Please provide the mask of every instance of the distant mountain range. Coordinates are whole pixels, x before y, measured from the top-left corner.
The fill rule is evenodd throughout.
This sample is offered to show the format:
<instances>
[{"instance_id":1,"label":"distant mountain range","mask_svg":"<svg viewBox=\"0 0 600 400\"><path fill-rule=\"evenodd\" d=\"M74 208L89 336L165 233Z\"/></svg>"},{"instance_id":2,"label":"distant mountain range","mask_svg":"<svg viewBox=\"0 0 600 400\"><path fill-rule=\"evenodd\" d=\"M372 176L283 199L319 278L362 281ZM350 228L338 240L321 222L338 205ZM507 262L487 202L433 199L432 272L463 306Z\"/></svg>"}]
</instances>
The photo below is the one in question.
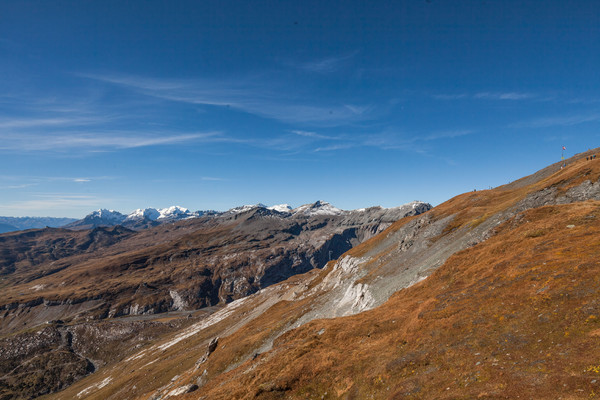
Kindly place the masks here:
<instances>
[{"instance_id":1,"label":"distant mountain range","mask_svg":"<svg viewBox=\"0 0 600 400\"><path fill-rule=\"evenodd\" d=\"M70 223L64 226L64 228L81 230L82 229L91 229L96 227L121 225L129 228L138 230L158 225L164 222L172 222L184 219L199 217L210 212L202 211L192 212L186 208L175 206L158 209L154 208L138 209L129 214L125 214L113 210L101 209L94 211L83 218Z\"/></svg>"},{"instance_id":2,"label":"distant mountain range","mask_svg":"<svg viewBox=\"0 0 600 400\"><path fill-rule=\"evenodd\" d=\"M268 206L261 203L236 207L224 212L208 210L191 211L185 207L173 206L165 208L153 208L137 209L127 215L114 210L100 209L92 212L81 219L69 218L37 217L0 217L0 234L19 230L63 227L69 229L81 230L120 225L135 230L143 229L159 225L166 222L170 223L181 220L204 217L214 217L224 215L232 215L245 212L254 209L262 209L266 212L278 213L285 217L296 215L312 216L317 215L342 215L352 212L337 208L325 201L316 201L315 203L305 204L294 209L287 204ZM366 210L365 208L352 211L358 212Z\"/></svg>"},{"instance_id":3,"label":"distant mountain range","mask_svg":"<svg viewBox=\"0 0 600 400\"><path fill-rule=\"evenodd\" d=\"M223 212L208 210L191 211L185 207L173 206L166 208L152 208L138 209L128 214L124 214L114 210L100 209L92 212L82 219L66 224L64 228L79 230L84 229L91 229L97 227L107 227L119 225L135 230L143 229L169 222L170 223L182 220L204 217L210 218L220 216L230 216L250 211L255 209L259 210L264 214L270 214L285 218L297 216L310 217L320 215L334 215L339 216L351 213L361 213L368 209L361 209L349 211L339 209L327 202L322 200L306 204L293 209L287 204L268 206L261 204L239 206ZM413 202L413 207L424 207L422 202ZM384 211L382 207L373 207L368 210L380 208Z\"/></svg>"},{"instance_id":4,"label":"distant mountain range","mask_svg":"<svg viewBox=\"0 0 600 400\"><path fill-rule=\"evenodd\" d=\"M41 217L0 217L0 233L4 233L9 232L30 229L38 229L48 227L60 227L78 220L71 218L63 218Z\"/></svg>"}]
</instances>

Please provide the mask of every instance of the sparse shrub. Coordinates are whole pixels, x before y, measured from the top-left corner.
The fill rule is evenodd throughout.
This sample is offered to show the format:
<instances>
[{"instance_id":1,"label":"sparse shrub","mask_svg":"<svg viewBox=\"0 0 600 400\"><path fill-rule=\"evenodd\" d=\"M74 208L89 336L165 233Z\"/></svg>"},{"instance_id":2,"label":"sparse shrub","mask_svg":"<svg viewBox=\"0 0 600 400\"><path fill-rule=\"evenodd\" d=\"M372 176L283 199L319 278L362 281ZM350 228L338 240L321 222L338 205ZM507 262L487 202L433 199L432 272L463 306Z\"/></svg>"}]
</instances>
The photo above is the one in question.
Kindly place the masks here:
<instances>
[{"instance_id":1,"label":"sparse shrub","mask_svg":"<svg viewBox=\"0 0 600 400\"><path fill-rule=\"evenodd\" d=\"M525 236L527 238L534 238L544 236L547 232L547 230L545 229L537 229L526 233Z\"/></svg>"}]
</instances>

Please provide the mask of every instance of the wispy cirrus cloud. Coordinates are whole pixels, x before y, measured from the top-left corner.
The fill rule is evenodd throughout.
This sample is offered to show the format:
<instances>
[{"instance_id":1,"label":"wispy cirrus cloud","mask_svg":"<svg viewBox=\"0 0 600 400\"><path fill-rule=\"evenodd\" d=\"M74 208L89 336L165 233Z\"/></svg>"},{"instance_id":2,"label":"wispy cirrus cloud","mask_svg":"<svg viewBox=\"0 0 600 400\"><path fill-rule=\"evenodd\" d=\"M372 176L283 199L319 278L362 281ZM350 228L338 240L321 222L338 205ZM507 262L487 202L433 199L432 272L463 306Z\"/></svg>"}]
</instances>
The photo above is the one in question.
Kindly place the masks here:
<instances>
[{"instance_id":1,"label":"wispy cirrus cloud","mask_svg":"<svg viewBox=\"0 0 600 400\"><path fill-rule=\"evenodd\" d=\"M22 189L30 187L37 185L36 183L22 183L24 184L5 185L0 185L0 189L4 190L17 189Z\"/></svg>"},{"instance_id":2,"label":"wispy cirrus cloud","mask_svg":"<svg viewBox=\"0 0 600 400\"><path fill-rule=\"evenodd\" d=\"M326 152L349 149L358 146L358 143L342 143L338 144L335 144L326 146L318 147L313 151L315 152Z\"/></svg>"},{"instance_id":3,"label":"wispy cirrus cloud","mask_svg":"<svg viewBox=\"0 0 600 400\"><path fill-rule=\"evenodd\" d=\"M592 122L600 121L600 112L591 112L584 114L575 114L562 116L558 116L538 118L527 121L511 124L510 127L515 128L546 128L556 126L572 126Z\"/></svg>"},{"instance_id":4,"label":"wispy cirrus cloud","mask_svg":"<svg viewBox=\"0 0 600 400\"><path fill-rule=\"evenodd\" d=\"M9 203L0 204L0 214L19 214L23 212L28 212L32 210L38 210L42 209L47 210L88 210L91 208L101 207L102 205L107 204L110 200L91 195L85 195L69 193L39 193L31 195L31 200L17 201Z\"/></svg>"},{"instance_id":5,"label":"wispy cirrus cloud","mask_svg":"<svg viewBox=\"0 0 600 400\"><path fill-rule=\"evenodd\" d=\"M96 181L109 180L117 179L116 177L106 176L73 177L59 176L34 176L12 175L0 175L0 189L13 190L30 188L39 186L45 183L53 184L61 182L63 183L68 182L79 184L83 184Z\"/></svg>"},{"instance_id":6,"label":"wispy cirrus cloud","mask_svg":"<svg viewBox=\"0 0 600 400\"><path fill-rule=\"evenodd\" d=\"M447 101L456 100L471 99L494 100L511 100L515 101L517 100L540 99L542 98L535 93L523 92L480 92L476 93L467 93L445 94L433 94L431 97L437 100L449 100Z\"/></svg>"},{"instance_id":7,"label":"wispy cirrus cloud","mask_svg":"<svg viewBox=\"0 0 600 400\"><path fill-rule=\"evenodd\" d=\"M300 123L318 126L338 126L370 118L374 110L373 106L353 105L331 102L326 103L321 99L316 97L308 91L303 92L294 87L289 87L289 82L275 82L273 78L266 76L256 76L234 79L194 79L184 80L149 78L136 76L83 74L82 77L119 86L143 95L170 101L192 104L226 107L254 115L289 123Z\"/></svg>"},{"instance_id":8,"label":"wispy cirrus cloud","mask_svg":"<svg viewBox=\"0 0 600 400\"><path fill-rule=\"evenodd\" d=\"M425 144L442 139L451 139L476 133L476 130L464 129L440 131L425 134L409 134L392 131L387 131L378 133L345 137L340 139L338 143L318 147L313 151L320 152L342 150L358 147L373 147L385 150L397 150L410 151L420 153L424 152Z\"/></svg>"},{"instance_id":9,"label":"wispy cirrus cloud","mask_svg":"<svg viewBox=\"0 0 600 400\"><path fill-rule=\"evenodd\" d=\"M191 142L205 143L228 142L234 142L238 140L226 136L219 132L211 132L180 134L159 133L147 134L136 132L112 132L66 133L55 134L49 133L29 133L25 134L17 133L0 133L0 150L31 151L37 151L52 150L57 151L75 149L79 149L92 151L97 150L126 149L163 145L173 145Z\"/></svg>"},{"instance_id":10,"label":"wispy cirrus cloud","mask_svg":"<svg viewBox=\"0 0 600 400\"><path fill-rule=\"evenodd\" d=\"M57 117L51 118L40 118L32 117L30 118L0 118L0 129L11 129L42 128L67 127L95 124L102 122L106 122L106 118L99 119L99 118L82 117L68 118Z\"/></svg>"},{"instance_id":11,"label":"wispy cirrus cloud","mask_svg":"<svg viewBox=\"0 0 600 400\"><path fill-rule=\"evenodd\" d=\"M476 131L468 129L464 129L462 130L454 130L434 132L430 134L424 136L419 140L429 141L443 139L454 138L474 134Z\"/></svg>"},{"instance_id":12,"label":"wispy cirrus cloud","mask_svg":"<svg viewBox=\"0 0 600 400\"><path fill-rule=\"evenodd\" d=\"M304 152L312 152L316 143L317 144L325 142L329 143L326 147L332 142L344 142L349 141L349 135L342 134L334 135L327 135L319 132L296 129L287 131L280 135L264 139L256 139L248 144L258 147L279 151L299 153ZM316 145L319 147L326 145Z\"/></svg>"},{"instance_id":13,"label":"wispy cirrus cloud","mask_svg":"<svg viewBox=\"0 0 600 400\"><path fill-rule=\"evenodd\" d=\"M522 100L535 98L537 97L534 93L518 92L481 92L473 95L473 98L477 99L500 100Z\"/></svg>"},{"instance_id":14,"label":"wispy cirrus cloud","mask_svg":"<svg viewBox=\"0 0 600 400\"><path fill-rule=\"evenodd\" d=\"M292 130L291 132L299 136L316 139L327 140L334 140L339 139L339 136L329 136L310 131L296 130Z\"/></svg>"},{"instance_id":15,"label":"wispy cirrus cloud","mask_svg":"<svg viewBox=\"0 0 600 400\"><path fill-rule=\"evenodd\" d=\"M314 149L314 152L330 152L355 148L378 148L384 150L394 150L407 149L409 145L416 141L412 138L406 138L402 135L391 132L380 132L382 133L377 133L357 135L341 138L334 143L321 146Z\"/></svg>"},{"instance_id":16,"label":"wispy cirrus cloud","mask_svg":"<svg viewBox=\"0 0 600 400\"><path fill-rule=\"evenodd\" d=\"M353 113L359 115L361 115L370 111L371 111L372 107L371 105L360 105L344 104L344 108L345 107Z\"/></svg>"},{"instance_id":17,"label":"wispy cirrus cloud","mask_svg":"<svg viewBox=\"0 0 600 400\"><path fill-rule=\"evenodd\" d=\"M463 99L470 98L473 96L463 93L459 94L435 94L431 96L433 98L437 100L458 100Z\"/></svg>"},{"instance_id":18,"label":"wispy cirrus cloud","mask_svg":"<svg viewBox=\"0 0 600 400\"><path fill-rule=\"evenodd\" d=\"M335 72L343 67L360 52L355 51L349 54L338 56L332 56L310 61L308 62L303 62L294 64L290 63L289 65L292 65L302 70L315 73L325 74Z\"/></svg>"}]
</instances>

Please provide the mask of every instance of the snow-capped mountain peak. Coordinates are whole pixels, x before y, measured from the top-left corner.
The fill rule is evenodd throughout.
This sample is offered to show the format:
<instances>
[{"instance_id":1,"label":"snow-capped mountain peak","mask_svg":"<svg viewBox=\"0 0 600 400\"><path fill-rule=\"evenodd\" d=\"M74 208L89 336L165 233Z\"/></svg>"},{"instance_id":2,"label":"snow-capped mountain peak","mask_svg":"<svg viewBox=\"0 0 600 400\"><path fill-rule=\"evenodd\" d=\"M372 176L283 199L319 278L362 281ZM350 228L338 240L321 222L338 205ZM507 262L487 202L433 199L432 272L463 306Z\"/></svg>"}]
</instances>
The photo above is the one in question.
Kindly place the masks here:
<instances>
[{"instance_id":1,"label":"snow-capped mountain peak","mask_svg":"<svg viewBox=\"0 0 600 400\"><path fill-rule=\"evenodd\" d=\"M127 220L140 220L147 219L151 221L162 220L174 220L187 218L201 215L201 213L194 213L183 207L177 206L172 206L170 207L157 209L153 208L138 209L127 215Z\"/></svg>"},{"instance_id":2,"label":"snow-capped mountain peak","mask_svg":"<svg viewBox=\"0 0 600 400\"><path fill-rule=\"evenodd\" d=\"M277 204L279 205L275 205L268 207L266 207L267 209L283 213L287 213L291 212L292 208L292 207L287 204Z\"/></svg>"},{"instance_id":3,"label":"snow-capped mountain peak","mask_svg":"<svg viewBox=\"0 0 600 400\"><path fill-rule=\"evenodd\" d=\"M179 219L188 218L194 216L192 212L191 212L186 208L178 206L172 206L167 208L157 209L160 214L156 219Z\"/></svg>"},{"instance_id":4,"label":"snow-capped mountain peak","mask_svg":"<svg viewBox=\"0 0 600 400\"><path fill-rule=\"evenodd\" d=\"M258 204L250 205L245 205L232 208L231 209L227 211L227 213L236 214L242 213L257 208L267 208L267 206L261 203L256 203Z\"/></svg>"},{"instance_id":5,"label":"snow-capped mountain peak","mask_svg":"<svg viewBox=\"0 0 600 400\"><path fill-rule=\"evenodd\" d=\"M181 220L203 217L212 218L222 215L226 217L255 210L269 210L273 213L265 213L280 218L309 218L315 216L354 216L378 210L380 212L393 213L397 210L411 208L417 212L424 212L431 208L429 204L416 201L405 205L388 209L378 206L348 211L340 209L325 201L320 200L313 203L305 204L293 209L287 204L279 204L271 206L267 206L261 203L236 207L225 212L209 211L192 211L180 206L173 206L165 208L151 208L137 209L126 215L113 210L99 209L87 215L84 219L65 225L66 228L85 229L92 227L121 225L133 229L141 229L160 224L174 222Z\"/></svg>"},{"instance_id":6,"label":"snow-capped mountain peak","mask_svg":"<svg viewBox=\"0 0 600 400\"><path fill-rule=\"evenodd\" d=\"M120 222L125 219L126 216L123 214L114 210L102 209L91 212L87 217L92 218L102 219L108 221Z\"/></svg>"},{"instance_id":7,"label":"snow-capped mountain peak","mask_svg":"<svg viewBox=\"0 0 600 400\"><path fill-rule=\"evenodd\" d=\"M320 215L339 215L345 212L340 209L335 207L326 201L319 200L314 203L310 204L306 204L298 207L292 211L295 215L298 214L303 214L307 216Z\"/></svg>"},{"instance_id":8,"label":"snow-capped mountain peak","mask_svg":"<svg viewBox=\"0 0 600 400\"><path fill-rule=\"evenodd\" d=\"M127 216L127 220L137 220L148 219L152 221L154 221L159 218L161 214L157 209L153 208L146 208L144 209L138 209L134 211Z\"/></svg>"}]
</instances>

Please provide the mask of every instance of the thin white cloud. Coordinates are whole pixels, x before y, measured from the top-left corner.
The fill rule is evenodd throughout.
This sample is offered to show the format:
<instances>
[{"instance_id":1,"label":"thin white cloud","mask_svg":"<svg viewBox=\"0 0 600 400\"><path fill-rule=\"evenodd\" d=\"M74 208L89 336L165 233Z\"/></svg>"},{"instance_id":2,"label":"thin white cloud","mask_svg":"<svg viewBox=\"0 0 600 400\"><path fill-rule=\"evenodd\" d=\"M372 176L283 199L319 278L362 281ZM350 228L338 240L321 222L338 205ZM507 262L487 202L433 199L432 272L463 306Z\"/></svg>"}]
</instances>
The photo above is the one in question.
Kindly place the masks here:
<instances>
[{"instance_id":1,"label":"thin white cloud","mask_svg":"<svg viewBox=\"0 0 600 400\"><path fill-rule=\"evenodd\" d=\"M40 182L50 182L63 181L78 182L82 182L102 180L111 180L116 179L116 177L110 176L79 177L55 176L34 176L12 175L0 175L0 181L16 181L21 182L26 181L30 181L35 182L30 184L36 184ZM29 183L23 185L30 185Z\"/></svg>"},{"instance_id":2,"label":"thin white cloud","mask_svg":"<svg viewBox=\"0 0 600 400\"><path fill-rule=\"evenodd\" d=\"M288 133L265 139L255 139L250 144L256 147L285 152L292 152L292 154L299 154L307 151L311 152L314 151L313 144L317 142L327 141L342 142L352 142L352 138L347 135L330 136L321 134L316 132L296 129L294 130L287 131Z\"/></svg>"},{"instance_id":3,"label":"thin white cloud","mask_svg":"<svg viewBox=\"0 0 600 400\"><path fill-rule=\"evenodd\" d=\"M5 190L14 189L21 189L34 186L38 185L35 183L27 183L25 184L20 184L12 185L0 186L0 189L7 189Z\"/></svg>"},{"instance_id":4,"label":"thin white cloud","mask_svg":"<svg viewBox=\"0 0 600 400\"><path fill-rule=\"evenodd\" d=\"M583 114L552 117L547 117L535 119L510 125L513 128L544 128L556 126L571 126L591 122L600 121L600 112L592 112L594 113Z\"/></svg>"},{"instance_id":5,"label":"thin white cloud","mask_svg":"<svg viewBox=\"0 0 600 400\"><path fill-rule=\"evenodd\" d=\"M116 179L115 177L105 176L83 177L44 176L21 176L17 175L13 176L4 175L0 175L0 186L0 190L4 189L9 190L24 189L39 186L45 183L53 184L56 182L70 182L79 184L102 180L111 180Z\"/></svg>"},{"instance_id":6,"label":"thin white cloud","mask_svg":"<svg viewBox=\"0 0 600 400\"><path fill-rule=\"evenodd\" d=\"M281 136L265 139L267 140L255 140L252 144L256 147L288 152L291 151L297 151L302 149L306 147L307 142L301 138L294 135L285 135Z\"/></svg>"},{"instance_id":7,"label":"thin white cloud","mask_svg":"<svg viewBox=\"0 0 600 400\"><path fill-rule=\"evenodd\" d=\"M214 106L226 107L266 118L273 119L289 123L298 123L311 124L319 126L337 126L352 122L369 118L373 107L354 105L349 106L341 104L319 104L320 100L308 93L300 94L298 90L279 85L264 77L256 77L234 80L213 80L201 79L181 80L155 79L132 76L111 76L88 74L80 76L125 87L144 95L171 101Z\"/></svg>"},{"instance_id":8,"label":"thin white cloud","mask_svg":"<svg viewBox=\"0 0 600 400\"><path fill-rule=\"evenodd\" d=\"M432 133L423 137L422 140L429 141L440 139L454 138L469 135L474 133L476 131L470 130L452 130L448 131L444 131Z\"/></svg>"},{"instance_id":9,"label":"thin white cloud","mask_svg":"<svg viewBox=\"0 0 600 400\"><path fill-rule=\"evenodd\" d=\"M472 134L474 134L475 130L462 129L458 130L439 131L424 135L420 134L409 135L405 133L390 131L385 131L380 133L354 136L348 136L340 139L340 143L319 147L314 150L316 152L335 151L358 147L371 147L383 150L393 150L410 151L418 153L423 153L426 146L425 143L443 139L451 139Z\"/></svg>"},{"instance_id":10,"label":"thin white cloud","mask_svg":"<svg viewBox=\"0 0 600 400\"><path fill-rule=\"evenodd\" d=\"M413 142L413 139L407 140L397 134L389 132L382 132L382 133L362 135L350 136L341 140L337 144L333 144L326 146L322 146L316 149L317 152L343 150L352 148L363 147L363 148L370 147L386 150L391 150L406 149L408 144Z\"/></svg>"},{"instance_id":11,"label":"thin white cloud","mask_svg":"<svg viewBox=\"0 0 600 400\"><path fill-rule=\"evenodd\" d=\"M314 152L327 152L332 151L343 150L351 148L356 147L356 143L345 143L341 144L337 144L329 146L319 147L314 150Z\"/></svg>"},{"instance_id":12,"label":"thin white cloud","mask_svg":"<svg viewBox=\"0 0 600 400\"><path fill-rule=\"evenodd\" d=\"M332 140L336 140L340 137L336 137L319 134L315 132L310 131L296 130L292 130L291 132L299 136L311 138L315 139Z\"/></svg>"},{"instance_id":13,"label":"thin white cloud","mask_svg":"<svg viewBox=\"0 0 600 400\"><path fill-rule=\"evenodd\" d=\"M523 92L479 92L470 94L468 93L446 94L433 94L431 97L437 100L448 101L454 100L471 99L494 100L510 100L514 101L521 100L534 99L538 100L541 99L539 95L533 93Z\"/></svg>"},{"instance_id":14,"label":"thin white cloud","mask_svg":"<svg viewBox=\"0 0 600 400\"><path fill-rule=\"evenodd\" d=\"M365 113L366 112L371 110L371 106L365 106L355 105L345 104L344 107L345 107L353 113L359 115L361 115Z\"/></svg>"},{"instance_id":15,"label":"thin white cloud","mask_svg":"<svg viewBox=\"0 0 600 400\"><path fill-rule=\"evenodd\" d=\"M209 177L205 176L200 178L202 179L200 180L205 181L225 181L225 179L224 178L214 177Z\"/></svg>"},{"instance_id":16,"label":"thin white cloud","mask_svg":"<svg viewBox=\"0 0 600 400\"><path fill-rule=\"evenodd\" d=\"M8 129L37 128L42 128L49 127L51 128L69 126L79 126L99 123L107 120L104 119L100 120L96 118L22 118L10 119L4 118L0 120L0 129Z\"/></svg>"},{"instance_id":17,"label":"thin white cloud","mask_svg":"<svg viewBox=\"0 0 600 400\"><path fill-rule=\"evenodd\" d=\"M393 132L381 132L383 133L368 135L362 141L362 145L371 147L375 147L384 150L414 150L418 147L415 143L422 139L419 135L410 136Z\"/></svg>"},{"instance_id":18,"label":"thin white cloud","mask_svg":"<svg viewBox=\"0 0 600 400\"><path fill-rule=\"evenodd\" d=\"M135 132L92 132L94 133L52 134L0 134L0 150L32 151L82 149L91 151L101 149L124 149L163 145L171 145L192 142L229 142L236 141L236 139L226 137L219 132L211 132L187 134L142 134Z\"/></svg>"},{"instance_id":19,"label":"thin white cloud","mask_svg":"<svg viewBox=\"0 0 600 400\"><path fill-rule=\"evenodd\" d=\"M348 61L355 57L358 53L358 50L350 54L342 56L336 56L328 57L303 63L298 63L297 66L300 69L310 72L318 73L323 74L335 72L337 71L347 64Z\"/></svg>"},{"instance_id":20,"label":"thin white cloud","mask_svg":"<svg viewBox=\"0 0 600 400\"><path fill-rule=\"evenodd\" d=\"M469 95L465 94L436 94L431 96L434 97L432 98L439 100L455 100L464 99L470 97Z\"/></svg>"},{"instance_id":21,"label":"thin white cloud","mask_svg":"<svg viewBox=\"0 0 600 400\"><path fill-rule=\"evenodd\" d=\"M520 100L531 99L537 96L531 93L513 92L481 92L473 95L474 98L478 99L501 100Z\"/></svg>"},{"instance_id":22,"label":"thin white cloud","mask_svg":"<svg viewBox=\"0 0 600 400\"><path fill-rule=\"evenodd\" d=\"M318 133L313 132L298 130L292 130L291 132L297 135L305 137L318 138L322 135L316 134Z\"/></svg>"},{"instance_id":23,"label":"thin white cloud","mask_svg":"<svg viewBox=\"0 0 600 400\"><path fill-rule=\"evenodd\" d=\"M55 193L51 194L34 194L35 199L30 200L20 201L7 204L0 204L0 214L10 213L11 214L18 214L22 212L29 212L33 210L81 209L83 208L87 210L93 208L99 207L103 204L107 203L108 199L102 199L92 195L86 195L63 193Z\"/></svg>"}]
</instances>

